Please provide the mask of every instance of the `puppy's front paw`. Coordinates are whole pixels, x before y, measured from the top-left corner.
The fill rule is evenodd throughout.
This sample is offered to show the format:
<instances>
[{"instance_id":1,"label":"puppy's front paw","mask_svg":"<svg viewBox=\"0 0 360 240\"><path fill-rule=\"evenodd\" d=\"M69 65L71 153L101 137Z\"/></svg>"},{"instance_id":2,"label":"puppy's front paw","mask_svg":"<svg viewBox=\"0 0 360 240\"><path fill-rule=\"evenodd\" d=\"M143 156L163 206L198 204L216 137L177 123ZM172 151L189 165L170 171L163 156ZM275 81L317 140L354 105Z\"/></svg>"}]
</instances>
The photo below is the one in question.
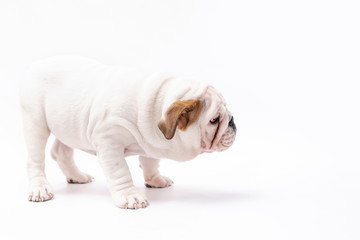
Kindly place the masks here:
<instances>
[{"instance_id":1,"label":"puppy's front paw","mask_svg":"<svg viewBox=\"0 0 360 240\"><path fill-rule=\"evenodd\" d=\"M131 187L127 189L122 191L112 192L112 197L115 204L117 206L124 209L135 209L144 208L148 206L149 204L144 195L144 194L135 187Z\"/></svg>"},{"instance_id":2,"label":"puppy's front paw","mask_svg":"<svg viewBox=\"0 0 360 240\"><path fill-rule=\"evenodd\" d=\"M54 196L52 192L51 188L48 183L46 179L36 179L38 180L34 180L30 185L30 193L28 199L29 201L40 202L51 200Z\"/></svg>"},{"instance_id":3,"label":"puppy's front paw","mask_svg":"<svg viewBox=\"0 0 360 240\"><path fill-rule=\"evenodd\" d=\"M153 178L147 179L145 181L145 186L151 188L163 188L171 186L171 185L175 183L169 178L165 176L159 175L159 174L152 177Z\"/></svg>"}]
</instances>

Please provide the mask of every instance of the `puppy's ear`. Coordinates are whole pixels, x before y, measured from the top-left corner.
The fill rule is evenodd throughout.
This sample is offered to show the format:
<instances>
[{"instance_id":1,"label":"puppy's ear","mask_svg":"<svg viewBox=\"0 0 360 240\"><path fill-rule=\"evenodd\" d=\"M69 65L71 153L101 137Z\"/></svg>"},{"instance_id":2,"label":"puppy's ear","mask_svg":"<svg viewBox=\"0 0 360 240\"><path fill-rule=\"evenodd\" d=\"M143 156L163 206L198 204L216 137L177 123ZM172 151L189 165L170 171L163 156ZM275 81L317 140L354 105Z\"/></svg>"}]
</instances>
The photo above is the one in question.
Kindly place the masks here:
<instances>
[{"instance_id":1,"label":"puppy's ear","mask_svg":"<svg viewBox=\"0 0 360 240\"><path fill-rule=\"evenodd\" d=\"M201 101L197 100L187 100L183 101L177 100L168 108L165 114L159 122L158 125L159 128L164 135L166 139L172 139L174 135L177 128L184 131L193 123L199 118L202 109L202 105Z\"/></svg>"}]
</instances>

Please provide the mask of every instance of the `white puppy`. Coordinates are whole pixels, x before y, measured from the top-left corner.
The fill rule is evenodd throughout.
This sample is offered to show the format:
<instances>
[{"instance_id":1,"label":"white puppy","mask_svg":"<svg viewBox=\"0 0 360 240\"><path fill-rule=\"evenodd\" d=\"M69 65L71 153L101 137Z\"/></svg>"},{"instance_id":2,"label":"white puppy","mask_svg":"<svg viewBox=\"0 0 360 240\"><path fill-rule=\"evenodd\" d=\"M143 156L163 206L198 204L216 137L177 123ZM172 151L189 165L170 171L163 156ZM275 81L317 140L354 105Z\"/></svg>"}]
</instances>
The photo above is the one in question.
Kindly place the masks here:
<instances>
[{"instance_id":1,"label":"white puppy","mask_svg":"<svg viewBox=\"0 0 360 240\"><path fill-rule=\"evenodd\" d=\"M204 152L221 151L231 146L235 138L236 128L231 114L226 108L224 99L213 87L163 74L149 75L138 71L103 65L93 60L77 57L56 57L35 63L30 69L28 77L22 86L21 97L25 139L28 152L28 162L27 167L30 186L29 201L45 201L53 198L53 193L46 178L44 170L45 147L50 133L55 134L56 140L52 148L51 155L57 162L69 183L87 183L92 181L92 177L78 169L73 160L73 148L79 149L97 156L106 178L114 203L121 208L139 208L148 206L146 198L133 184L125 157L131 155L139 155L140 163L143 170L146 185L150 187L167 187L173 183L170 179L159 174L159 158L167 158L180 161L189 160Z\"/></svg>"}]
</instances>

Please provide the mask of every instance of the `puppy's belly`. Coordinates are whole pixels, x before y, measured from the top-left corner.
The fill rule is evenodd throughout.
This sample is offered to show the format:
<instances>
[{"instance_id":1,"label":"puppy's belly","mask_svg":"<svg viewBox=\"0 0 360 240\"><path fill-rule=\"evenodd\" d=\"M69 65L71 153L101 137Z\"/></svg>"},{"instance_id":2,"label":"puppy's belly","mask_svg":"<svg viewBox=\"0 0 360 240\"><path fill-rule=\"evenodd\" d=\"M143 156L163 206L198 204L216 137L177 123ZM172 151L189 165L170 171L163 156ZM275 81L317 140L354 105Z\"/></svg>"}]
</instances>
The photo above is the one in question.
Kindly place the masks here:
<instances>
[{"instance_id":1,"label":"puppy's belly","mask_svg":"<svg viewBox=\"0 0 360 240\"><path fill-rule=\"evenodd\" d=\"M89 151L94 151L93 147L90 142L89 135L89 130L88 126L89 118L88 110L86 110L86 106L82 105L75 106L67 103L66 100L61 99L57 102L53 101L49 101L53 99L47 99L49 100L46 105L46 109L47 123L50 130L53 135L60 141L64 144L70 147L84 150ZM60 105L61 103L65 106Z\"/></svg>"},{"instance_id":2,"label":"puppy's belly","mask_svg":"<svg viewBox=\"0 0 360 240\"><path fill-rule=\"evenodd\" d=\"M48 122L48 126L52 134L60 141L64 144L72 148L80 149L86 151L93 151L95 150L90 142L87 131L87 127L85 127L86 123L78 122L80 121L75 121L69 116L61 118L57 118L53 116L55 118L49 117L47 121ZM63 116L66 116L66 113L63 113ZM62 114L59 111L58 114Z\"/></svg>"},{"instance_id":3,"label":"puppy's belly","mask_svg":"<svg viewBox=\"0 0 360 240\"><path fill-rule=\"evenodd\" d=\"M89 144L80 143L80 145L78 142L74 142L68 139L63 140L65 139L58 138L61 142L68 146L82 151L96 156L97 154L96 150ZM136 155L147 156L147 155L145 152L138 144L134 143L127 146L125 147L124 152L125 157L130 156Z\"/></svg>"},{"instance_id":4,"label":"puppy's belly","mask_svg":"<svg viewBox=\"0 0 360 240\"><path fill-rule=\"evenodd\" d=\"M125 157L128 156L136 155L147 156L147 155L143 149L136 143L130 145L125 147L125 152L124 150Z\"/></svg>"},{"instance_id":5,"label":"puppy's belly","mask_svg":"<svg viewBox=\"0 0 360 240\"><path fill-rule=\"evenodd\" d=\"M61 142L71 148L73 148L78 149L93 155L96 155L96 151L94 147L87 141L89 140L82 140L77 137L73 136L75 135L70 136L63 133L59 134L56 133L58 132L52 132L55 137Z\"/></svg>"}]
</instances>

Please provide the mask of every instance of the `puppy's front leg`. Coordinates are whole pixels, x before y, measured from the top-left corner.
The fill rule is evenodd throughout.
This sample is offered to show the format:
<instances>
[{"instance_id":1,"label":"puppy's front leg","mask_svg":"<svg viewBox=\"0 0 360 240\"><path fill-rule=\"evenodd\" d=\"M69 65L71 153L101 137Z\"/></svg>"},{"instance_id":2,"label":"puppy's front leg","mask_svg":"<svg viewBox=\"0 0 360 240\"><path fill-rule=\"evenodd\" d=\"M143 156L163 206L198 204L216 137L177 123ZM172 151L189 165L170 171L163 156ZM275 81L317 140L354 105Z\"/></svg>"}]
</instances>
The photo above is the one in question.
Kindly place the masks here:
<instances>
[{"instance_id":1,"label":"puppy's front leg","mask_svg":"<svg viewBox=\"0 0 360 240\"><path fill-rule=\"evenodd\" d=\"M162 188L170 186L173 184L173 181L169 178L165 176L160 175L160 173L158 169L160 160L158 159L151 158L140 156L139 158L140 162L140 166L143 170L144 177L146 186L152 188Z\"/></svg>"},{"instance_id":2,"label":"puppy's front leg","mask_svg":"<svg viewBox=\"0 0 360 240\"><path fill-rule=\"evenodd\" d=\"M134 186L128 166L124 158L124 148L115 144L110 144L105 147L99 149L98 152L99 161L102 168L107 179L109 189L111 193L115 205L121 208L130 209L144 208L148 206L148 202L146 198L142 192L141 192Z\"/></svg>"}]
</instances>

